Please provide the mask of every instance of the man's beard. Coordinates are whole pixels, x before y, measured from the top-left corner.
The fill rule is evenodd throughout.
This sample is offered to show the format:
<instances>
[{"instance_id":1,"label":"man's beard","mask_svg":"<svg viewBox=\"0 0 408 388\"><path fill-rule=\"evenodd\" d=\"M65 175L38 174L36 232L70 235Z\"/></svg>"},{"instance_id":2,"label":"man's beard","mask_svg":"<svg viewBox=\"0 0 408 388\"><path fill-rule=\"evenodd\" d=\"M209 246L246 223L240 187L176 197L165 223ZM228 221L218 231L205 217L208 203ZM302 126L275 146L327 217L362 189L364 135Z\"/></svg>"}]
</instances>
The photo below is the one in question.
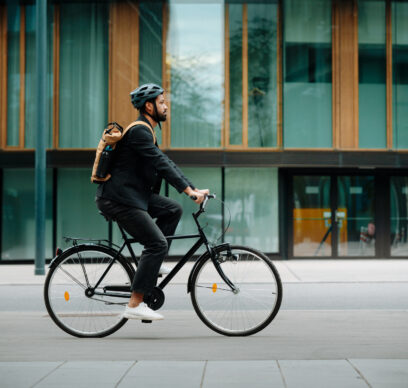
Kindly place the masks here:
<instances>
[{"instance_id":1,"label":"man's beard","mask_svg":"<svg viewBox=\"0 0 408 388\"><path fill-rule=\"evenodd\" d=\"M157 117L159 122L163 122L166 121L166 115L164 114L157 113Z\"/></svg>"}]
</instances>

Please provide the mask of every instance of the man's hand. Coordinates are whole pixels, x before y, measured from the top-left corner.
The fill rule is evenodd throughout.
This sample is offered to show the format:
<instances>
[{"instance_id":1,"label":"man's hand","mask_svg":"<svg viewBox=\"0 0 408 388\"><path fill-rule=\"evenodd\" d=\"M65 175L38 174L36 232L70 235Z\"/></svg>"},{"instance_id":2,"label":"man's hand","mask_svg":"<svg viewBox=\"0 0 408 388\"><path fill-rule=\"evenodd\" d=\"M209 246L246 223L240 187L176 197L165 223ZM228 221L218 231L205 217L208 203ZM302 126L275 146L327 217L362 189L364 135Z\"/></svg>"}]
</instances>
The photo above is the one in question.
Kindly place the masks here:
<instances>
[{"instance_id":1,"label":"man's hand","mask_svg":"<svg viewBox=\"0 0 408 388\"><path fill-rule=\"evenodd\" d=\"M203 193L205 195L209 195L210 193L209 189L205 189L201 190L200 189L196 189L196 191Z\"/></svg>"},{"instance_id":2,"label":"man's hand","mask_svg":"<svg viewBox=\"0 0 408 388\"><path fill-rule=\"evenodd\" d=\"M195 199L191 198L193 199L195 203L200 204L204 201L205 197L205 196L209 194L209 190L208 189L202 190L197 189L193 190L191 187L187 187L184 191L189 197L195 197Z\"/></svg>"}]
</instances>

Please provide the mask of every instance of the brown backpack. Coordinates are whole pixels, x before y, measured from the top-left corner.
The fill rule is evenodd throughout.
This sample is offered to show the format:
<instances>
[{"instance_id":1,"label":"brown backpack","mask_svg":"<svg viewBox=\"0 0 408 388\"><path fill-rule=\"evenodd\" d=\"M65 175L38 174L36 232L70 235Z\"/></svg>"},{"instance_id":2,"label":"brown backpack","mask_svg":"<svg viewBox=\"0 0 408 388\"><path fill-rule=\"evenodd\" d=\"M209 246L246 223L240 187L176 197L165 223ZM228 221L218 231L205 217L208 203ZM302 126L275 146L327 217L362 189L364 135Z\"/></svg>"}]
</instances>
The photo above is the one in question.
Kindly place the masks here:
<instances>
[{"instance_id":1,"label":"brown backpack","mask_svg":"<svg viewBox=\"0 0 408 388\"><path fill-rule=\"evenodd\" d=\"M102 137L98 145L92 171L91 182L96 183L101 183L105 182L111 178L110 170L113 154L117 143L120 141L130 128L136 125L143 125L149 128L153 137L153 143L156 144L156 139L155 134L151 127L145 121L134 121L125 129L115 122L109 123L105 129L104 129Z\"/></svg>"}]
</instances>

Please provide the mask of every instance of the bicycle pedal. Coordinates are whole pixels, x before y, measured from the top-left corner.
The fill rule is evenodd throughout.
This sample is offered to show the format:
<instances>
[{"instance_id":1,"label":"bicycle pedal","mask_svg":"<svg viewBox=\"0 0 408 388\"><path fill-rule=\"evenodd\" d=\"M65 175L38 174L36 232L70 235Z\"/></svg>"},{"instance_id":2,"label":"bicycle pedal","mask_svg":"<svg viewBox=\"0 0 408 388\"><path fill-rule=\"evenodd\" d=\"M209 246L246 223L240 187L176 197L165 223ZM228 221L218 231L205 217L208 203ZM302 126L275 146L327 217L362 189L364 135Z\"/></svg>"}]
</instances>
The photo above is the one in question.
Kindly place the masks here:
<instances>
[{"instance_id":1,"label":"bicycle pedal","mask_svg":"<svg viewBox=\"0 0 408 388\"><path fill-rule=\"evenodd\" d=\"M152 321L150 320L143 320L140 322L145 323L152 323Z\"/></svg>"}]
</instances>

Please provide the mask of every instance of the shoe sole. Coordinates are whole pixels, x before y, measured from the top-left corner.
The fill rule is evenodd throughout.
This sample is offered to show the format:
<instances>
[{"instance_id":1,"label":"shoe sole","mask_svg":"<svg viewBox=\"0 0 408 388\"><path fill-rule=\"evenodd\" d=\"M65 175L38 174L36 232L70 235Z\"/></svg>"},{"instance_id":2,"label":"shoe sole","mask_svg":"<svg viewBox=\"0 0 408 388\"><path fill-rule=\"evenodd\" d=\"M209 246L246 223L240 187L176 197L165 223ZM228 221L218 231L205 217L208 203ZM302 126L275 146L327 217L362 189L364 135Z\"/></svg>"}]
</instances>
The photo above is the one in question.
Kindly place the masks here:
<instances>
[{"instance_id":1,"label":"shoe sole","mask_svg":"<svg viewBox=\"0 0 408 388\"><path fill-rule=\"evenodd\" d=\"M124 313L126 314L123 314L123 317L127 319L145 320L155 321L158 320L163 320L164 318L165 317L160 317L144 316L146 315L142 316L138 315L128 314Z\"/></svg>"}]
</instances>

